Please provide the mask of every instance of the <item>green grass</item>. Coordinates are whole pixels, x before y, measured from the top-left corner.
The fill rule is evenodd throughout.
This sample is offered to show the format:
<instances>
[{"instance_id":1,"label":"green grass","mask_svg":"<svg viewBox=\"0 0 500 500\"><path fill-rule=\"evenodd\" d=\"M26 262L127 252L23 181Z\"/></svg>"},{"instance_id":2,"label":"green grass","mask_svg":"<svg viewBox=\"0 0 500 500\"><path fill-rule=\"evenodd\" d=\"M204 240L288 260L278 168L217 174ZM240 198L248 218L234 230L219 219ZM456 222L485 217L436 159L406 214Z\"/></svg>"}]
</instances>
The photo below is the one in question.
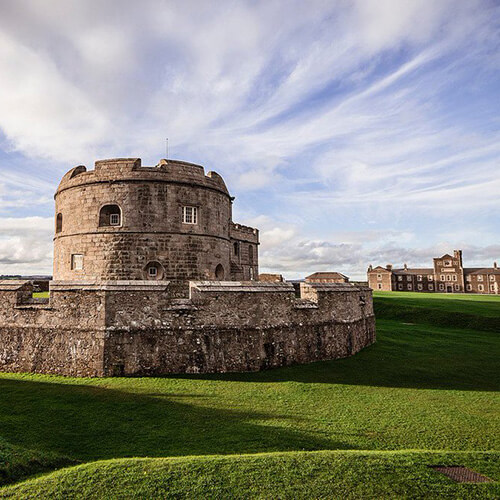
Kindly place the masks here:
<instances>
[{"instance_id":1,"label":"green grass","mask_svg":"<svg viewBox=\"0 0 500 500\"><path fill-rule=\"evenodd\" d=\"M498 494L497 485L457 485L426 467L430 463L470 463L480 471L498 480L500 411L499 340L500 297L423 294L376 293L377 343L351 358L255 373L152 378L79 379L40 375L0 374L0 438L17 450L17 472L5 473L0 445L0 478L6 483L73 461L90 462L1 489L0 494L69 497L94 491L96 496L158 496L185 492L189 496L269 496L282 491L281 497L320 496L370 496L370 491L380 497L459 494L481 497ZM30 469L34 452L39 465ZM150 457L139 461L130 457Z\"/></svg>"}]
</instances>

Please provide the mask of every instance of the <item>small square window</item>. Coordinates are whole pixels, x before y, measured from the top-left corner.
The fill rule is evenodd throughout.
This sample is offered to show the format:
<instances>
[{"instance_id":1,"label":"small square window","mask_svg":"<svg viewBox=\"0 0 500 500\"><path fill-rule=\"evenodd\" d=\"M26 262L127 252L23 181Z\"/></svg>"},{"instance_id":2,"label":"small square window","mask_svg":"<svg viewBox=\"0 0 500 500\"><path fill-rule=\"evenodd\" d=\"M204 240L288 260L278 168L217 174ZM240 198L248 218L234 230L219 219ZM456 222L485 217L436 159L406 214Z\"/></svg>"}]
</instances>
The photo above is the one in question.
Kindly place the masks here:
<instances>
[{"instance_id":1,"label":"small square window","mask_svg":"<svg viewBox=\"0 0 500 500\"><path fill-rule=\"evenodd\" d=\"M157 267L153 266L150 266L148 269L148 275L151 277L156 277L158 273L158 271Z\"/></svg>"},{"instance_id":2,"label":"small square window","mask_svg":"<svg viewBox=\"0 0 500 500\"><path fill-rule=\"evenodd\" d=\"M412 290L412 284L408 284L407 287L408 290Z\"/></svg>"},{"instance_id":3,"label":"small square window","mask_svg":"<svg viewBox=\"0 0 500 500\"><path fill-rule=\"evenodd\" d=\"M418 284L418 286L417 284L418 290L422 290L423 289L423 285L422 284Z\"/></svg>"},{"instance_id":4,"label":"small square window","mask_svg":"<svg viewBox=\"0 0 500 500\"><path fill-rule=\"evenodd\" d=\"M401 284L398 285L399 290L403 290L403 285Z\"/></svg>"},{"instance_id":5,"label":"small square window","mask_svg":"<svg viewBox=\"0 0 500 500\"><path fill-rule=\"evenodd\" d=\"M403 277L402 276L398 276L398 281L402 281L403 279Z\"/></svg>"},{"instance_id":6,"label":"small square window","mask_svg":"<svg viewBox=\"0 0 500 500\"><path fill-rule=\"evenodd\" d=\"M83 270L83 255L81 254L72 254L71 257L71 269L74 270Z\"/></svg>"},{"instance_id":7,"label":"small square window","mask_svg":"<svg viewBox=\"0 0 500 500\"><path fill-rule=\"evenodd\" d=\"M119 226L120 224L120 215L115 213L111 214L110 215L110 225L113 226Z\"/></svg>"},{"instance_id":8,"label":"small square window","mask_svg":"<svg viewBox=\"0 0 500 500\"><path fill-rule=\"evenodd\" d=\"M189 206L185 206L183 207L182 218L182 222L188 224L197 224L198 214L198 209L197 207Z\"/></svg>"},{"instance_id":9,"label":"small square window","mask_svg":"<svg viewBox=\"0 0 500 500\"><path fill-rule=\"evenodd\" d=\"M429 284L428 288L430 289L428 290L433 290L434 288L433 284Z\"/></svg>"},{"instance_id":10,"label":"small square window","mask_svg":"<svg viewBox=\"0 0 500 500\"><path fill-rule=\"evenodd\" d=\"M407 275L406 277L407 281L410 281L411 280L411 276Z\"/></svg>"}]
</instances>

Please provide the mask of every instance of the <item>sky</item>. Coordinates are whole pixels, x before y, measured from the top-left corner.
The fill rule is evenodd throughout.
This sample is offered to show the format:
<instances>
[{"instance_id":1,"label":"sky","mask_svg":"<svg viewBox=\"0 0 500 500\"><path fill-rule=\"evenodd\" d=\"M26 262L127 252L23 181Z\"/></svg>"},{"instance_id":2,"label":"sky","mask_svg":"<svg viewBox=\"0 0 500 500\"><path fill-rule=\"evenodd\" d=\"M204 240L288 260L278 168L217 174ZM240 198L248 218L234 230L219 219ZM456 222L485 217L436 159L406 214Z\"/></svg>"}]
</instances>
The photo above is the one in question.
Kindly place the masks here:
<instances>
[{"instance_id":1,"label":"sky","mask_svg":"<svg viewBox=\"0 0 500 500\"><path fill-rule=\"evenodd\" d=\"M485 0L381 0L235 1L0 0L0 274L52 273L53 195L62 174L80 163L92 168L96 159L115 157L141 157L144 165L156 165L165 155L165 138L169 137L169 157L201 164L221 174L235 198L233 220L260 228L260 272L278 272L292 280L316 271L338 270L354 279L365 279L368 264L431 266L432 258L462 248L466 266L489 265L500 258L500 2Z\"/></svg>"}]
</instances>

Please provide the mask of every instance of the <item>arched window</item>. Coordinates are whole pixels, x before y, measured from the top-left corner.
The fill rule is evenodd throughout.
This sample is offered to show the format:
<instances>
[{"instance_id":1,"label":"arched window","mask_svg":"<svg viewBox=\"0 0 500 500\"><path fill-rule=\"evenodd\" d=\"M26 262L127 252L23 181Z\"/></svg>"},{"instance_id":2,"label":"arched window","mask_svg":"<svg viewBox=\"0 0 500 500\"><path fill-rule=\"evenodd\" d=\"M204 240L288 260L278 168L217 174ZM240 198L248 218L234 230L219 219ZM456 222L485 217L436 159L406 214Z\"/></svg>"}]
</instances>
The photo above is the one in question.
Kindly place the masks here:
<instances>
[{"instance_id":1,"label":"arched window","mask_svg":"<svg viewBox=\"0 0 500 500\"><path fill-rule=\"evenodd\" d=\"M215 275L217 280L223 280L225 275L224 269L222 265L220 264L218 264L215 270Z\"/></svg>"},{"instance_id":2,"label":"arched window","mask_svg":"<svg viewBox=\"0 0 500 500\"><path fill-rule=\"evenodd\" d=\"M252 261L253 261L254 251L253 246L251 245L249 245L248 253L249 257L249 260Z\"/></svg>"},{"instance_id":3,"label":"arched window","mask_svg":"<svg viewBox=\"0 0 500 500\"><path fill-rule=\"evenodd\" d=\"M117 205L106 205L101 208L99 216L99 227L114 226L121 226L122 222L121 211L120 207Z\"/></svg>"},{"instance_id":4,"label":"arched window","mask_svg":"<svg viewBox=\"0 0 500 500\"><path fill-rule=\"evenodd\" d=\"M149 280L159 280L163 279L164 273L164 269L162 265L158 262L157 261L153 261L148 263L144 269L145 273L145 278Z\"/></svg>"},{"instance_id":5,"label":"arched window","mask_svg":"<svg viewBox=\"0 0 500 500\"><path fill-rule=\"evenodd\" d=\"M60 233L62 231L63 225L63 218L62 213L58 213L56 219L56 233Z\"/></svg>"}]
</instances>

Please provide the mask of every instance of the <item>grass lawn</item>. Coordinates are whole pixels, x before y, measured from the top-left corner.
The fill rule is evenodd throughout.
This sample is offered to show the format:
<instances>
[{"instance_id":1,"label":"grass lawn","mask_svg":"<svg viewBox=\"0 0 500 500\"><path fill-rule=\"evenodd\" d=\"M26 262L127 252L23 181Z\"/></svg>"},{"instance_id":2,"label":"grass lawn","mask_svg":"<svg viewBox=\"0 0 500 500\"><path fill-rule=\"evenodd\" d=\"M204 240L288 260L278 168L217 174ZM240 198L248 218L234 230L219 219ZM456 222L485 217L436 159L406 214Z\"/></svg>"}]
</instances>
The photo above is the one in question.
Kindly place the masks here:
<instances>
[{"instance_id":1,"label":"grass lawn","mask_svg":"<svg viewBox=\"0 0 500 500\"><path fill-rule=\"evenodd\" d=\"M174 496L207 497L333 497L434 497L465 496L481 498L500 496L499 484L459 485L427 467L431 464L467 465L499 481L500 377L498 362L500 355L500 297L377 292L375 297L378 342L352 358L256 373L148 378L80 379L38 375L0 374L0 483L17 483L0 489L0 495L51 497L95 496L130 497ZM71 466L30 480L24 478L67 465Z\"/></svg>"}]
</instances>

